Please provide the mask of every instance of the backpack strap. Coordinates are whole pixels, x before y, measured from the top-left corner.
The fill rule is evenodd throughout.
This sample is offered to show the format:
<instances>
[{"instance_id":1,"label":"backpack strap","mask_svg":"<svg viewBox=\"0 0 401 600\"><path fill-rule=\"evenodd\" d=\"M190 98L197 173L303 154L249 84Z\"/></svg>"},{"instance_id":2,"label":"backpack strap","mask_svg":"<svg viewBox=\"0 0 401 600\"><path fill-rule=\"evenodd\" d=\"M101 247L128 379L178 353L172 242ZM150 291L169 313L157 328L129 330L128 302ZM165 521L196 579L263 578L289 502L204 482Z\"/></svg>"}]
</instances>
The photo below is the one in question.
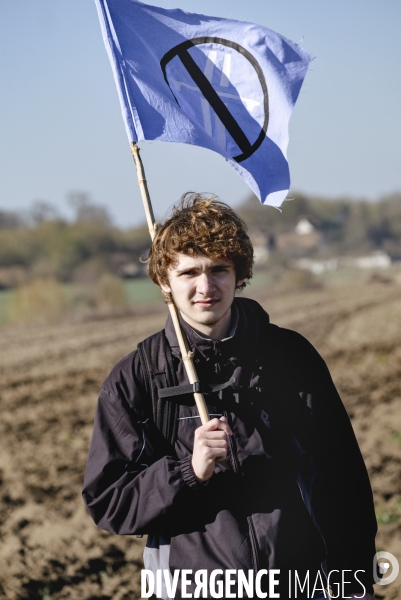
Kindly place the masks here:
<instances>
[{"instance_id":1,"label":"backpack strap","mask_svg":"<svg viewBox=\"0 0 401 600\"><path fill-rule=\"evenodd\" d=\"M174 402L162 400L159 396L159 390L170 387L177 386L178 383L173 363L173 359L171 349L166 338L164 329L139 343L137 348L142 370L146 390L150 396L152 401L152 410L154 423L164 437L173 447L177 436L178 422L178 404Z\"/></svg>"},{"instance_id":2,"label":"backpack strap","mask_svg":"<svg viewBox=\"0 0 401 600\"><path fill-rule=\"evenodd\" d=\"M238 390L235 386L236 379L233 377L227 382L220 384L210 384L202 382L197 382L190 384L169 387L158 389L158 396L160 399L194 393L211 394L209 393L220 392L228 388L232 388L234 390Z\"/></svg>"}]
</instances>

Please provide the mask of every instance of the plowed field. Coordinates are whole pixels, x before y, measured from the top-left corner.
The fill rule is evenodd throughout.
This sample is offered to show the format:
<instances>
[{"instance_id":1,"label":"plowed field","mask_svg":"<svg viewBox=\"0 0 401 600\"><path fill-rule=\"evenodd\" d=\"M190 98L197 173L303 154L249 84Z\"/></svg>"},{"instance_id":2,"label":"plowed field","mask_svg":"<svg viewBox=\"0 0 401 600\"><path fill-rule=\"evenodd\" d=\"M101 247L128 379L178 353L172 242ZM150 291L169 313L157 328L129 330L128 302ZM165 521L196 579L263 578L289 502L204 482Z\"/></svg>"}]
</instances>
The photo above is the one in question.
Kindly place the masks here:
<instances>
[{"instance_id":1,"label":"plowed field","mask_svg":"<svg viewBox=\"0 0 401 600\"><path fill-rule=\"evenodd\" d=\"M130 600L140 597L139 584L143 540L115 536L98 530L87 515L81 499L81 487L98 391L103 380L114 364L136 346L137 342L163 326L166 312L162 305L150 315L142 311L127 317L28 329L3 328L1 332L0 365L1 388L0 403L0 596L10 600L63 599L80 600ZM272 294L257 293L257 297L270 314L273 322L297 330L310 339L327 361L351 418L371 477L380 525L377 546L401 558L401 335L400 282L371 281L366 277L352 284L328 284L322 289ZM393 585L377 587L377 598L395 599L401 596L401 576Z\"/></svg>"}]
</instances>

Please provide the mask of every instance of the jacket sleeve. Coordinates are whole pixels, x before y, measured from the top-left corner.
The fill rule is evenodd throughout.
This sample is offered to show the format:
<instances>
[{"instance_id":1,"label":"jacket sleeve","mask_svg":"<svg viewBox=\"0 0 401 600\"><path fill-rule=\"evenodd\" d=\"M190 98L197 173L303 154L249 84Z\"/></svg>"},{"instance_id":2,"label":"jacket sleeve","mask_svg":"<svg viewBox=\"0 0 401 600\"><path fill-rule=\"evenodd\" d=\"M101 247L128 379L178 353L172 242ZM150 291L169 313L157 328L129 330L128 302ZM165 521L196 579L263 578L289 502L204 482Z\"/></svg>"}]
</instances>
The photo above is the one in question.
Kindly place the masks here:
<instances>
[{"instance_id":1,"label":"jacket sleeve","mask_svg":"<svg viewBox=\"0 0 401 600\"><path fill-rule=\"evenodd\" d=\"M377 529L372 492L367 471L350 420L333 382L325 362L313 347L309 344L309 379L312 383L310 387L310 408L312 416L312 450L316 467L316 477L312 493L312 501L314 512L321 529L327 548L327 562L328 570L338 570L338 580L342 570L349 570L349 590L355 591L354 573L359 570L357 577L363 582L368 592L372 592L373 559L375 552L375 537ZM334 573L333 581L337 580Z\"/></svg>"},{"instance_id":2,"label":"jacket sleeve","mask_svg":"<svg viewBox=\"0 0 401 600\"><path fill-rule=\"evenodd\" d=\"M164 454L164 441L152 421L150 413L151 400L147 397L141 378L139 359L135 351L115 367L103 385L98 402L93 433L84 482L83 497L92 518L99 527L116 534L144 534L170 530L183 504L198 486L190 464L191 455L181 460Z\"/></svg>"}]
</instances>

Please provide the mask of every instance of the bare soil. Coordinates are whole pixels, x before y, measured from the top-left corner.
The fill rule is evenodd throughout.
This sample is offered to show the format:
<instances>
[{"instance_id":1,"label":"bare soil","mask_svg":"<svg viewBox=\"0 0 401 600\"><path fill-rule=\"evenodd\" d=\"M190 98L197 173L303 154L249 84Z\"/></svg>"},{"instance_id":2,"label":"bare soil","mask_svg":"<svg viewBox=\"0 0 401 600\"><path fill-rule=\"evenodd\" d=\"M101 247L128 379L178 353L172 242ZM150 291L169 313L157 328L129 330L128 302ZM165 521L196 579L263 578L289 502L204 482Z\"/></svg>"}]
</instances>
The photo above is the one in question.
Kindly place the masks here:
<instances>
[{"instance_id":1,"label":"bare soil","mask_svg":"<svg viewBox=\"0 0 401 600\"><path fill-rule=\"evenodd\" d=\"M162 305L151 314L139 313L129 316L43 328L1 329L0 368L1 387L0 404L0 596L10 600L63 599L80 600L130 600L140 597L139 582L143 540L112 535L97 529L88 516L81 500L81 488L98 392L102 382L115 363L137 346L137 342L164 325L166 311ZM370 474L380 525L376 547L393 553L401 563L401 396L399 385L401 372L401 283L395 279L383 281L366 277L349 284L327 284L322 288L294 292L283 290L275 295L258 292L257 296L277 324L295 329L311 340L325 358L351 418ZM376 587L376 598L388 600L401 599L401 576L392 585Z\"/></svg>"}]
</instances>

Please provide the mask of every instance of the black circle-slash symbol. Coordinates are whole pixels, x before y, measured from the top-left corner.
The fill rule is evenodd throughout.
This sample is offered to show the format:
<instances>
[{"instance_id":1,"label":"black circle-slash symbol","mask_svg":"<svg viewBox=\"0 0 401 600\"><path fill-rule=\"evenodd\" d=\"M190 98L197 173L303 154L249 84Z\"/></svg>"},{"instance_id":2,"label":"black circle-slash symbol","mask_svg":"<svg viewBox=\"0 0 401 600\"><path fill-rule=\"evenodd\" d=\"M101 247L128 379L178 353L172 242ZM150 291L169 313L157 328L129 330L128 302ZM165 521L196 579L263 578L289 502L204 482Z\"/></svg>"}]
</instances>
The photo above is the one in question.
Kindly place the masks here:
<instances>
[{"instance_id":1,"label":"black circle-slash symbol","mask_svg":"<svg viewBox=\"0 0 401 600\"><path fill-rule=\"evenodd\" d=\"M167 52L160 61L161 68L166 82L179 106L179 103L172 90L167 77L166 70L167 64L177 55L183 65L230 135L243 153L232 158L237 162L242 162L251 156L261 145L266 135L269 119L269 108L267 84L261 67L251 53L237 43L219 37L199 37L184 42L176 46ZM264 101L264 122L255 143L251 144L243 131L207 78L188 52L191 47L207 43L213 43L223 45L234 49L244 56L252 65L258 77L262 89Z\"/></svg>"}]
</instances>

